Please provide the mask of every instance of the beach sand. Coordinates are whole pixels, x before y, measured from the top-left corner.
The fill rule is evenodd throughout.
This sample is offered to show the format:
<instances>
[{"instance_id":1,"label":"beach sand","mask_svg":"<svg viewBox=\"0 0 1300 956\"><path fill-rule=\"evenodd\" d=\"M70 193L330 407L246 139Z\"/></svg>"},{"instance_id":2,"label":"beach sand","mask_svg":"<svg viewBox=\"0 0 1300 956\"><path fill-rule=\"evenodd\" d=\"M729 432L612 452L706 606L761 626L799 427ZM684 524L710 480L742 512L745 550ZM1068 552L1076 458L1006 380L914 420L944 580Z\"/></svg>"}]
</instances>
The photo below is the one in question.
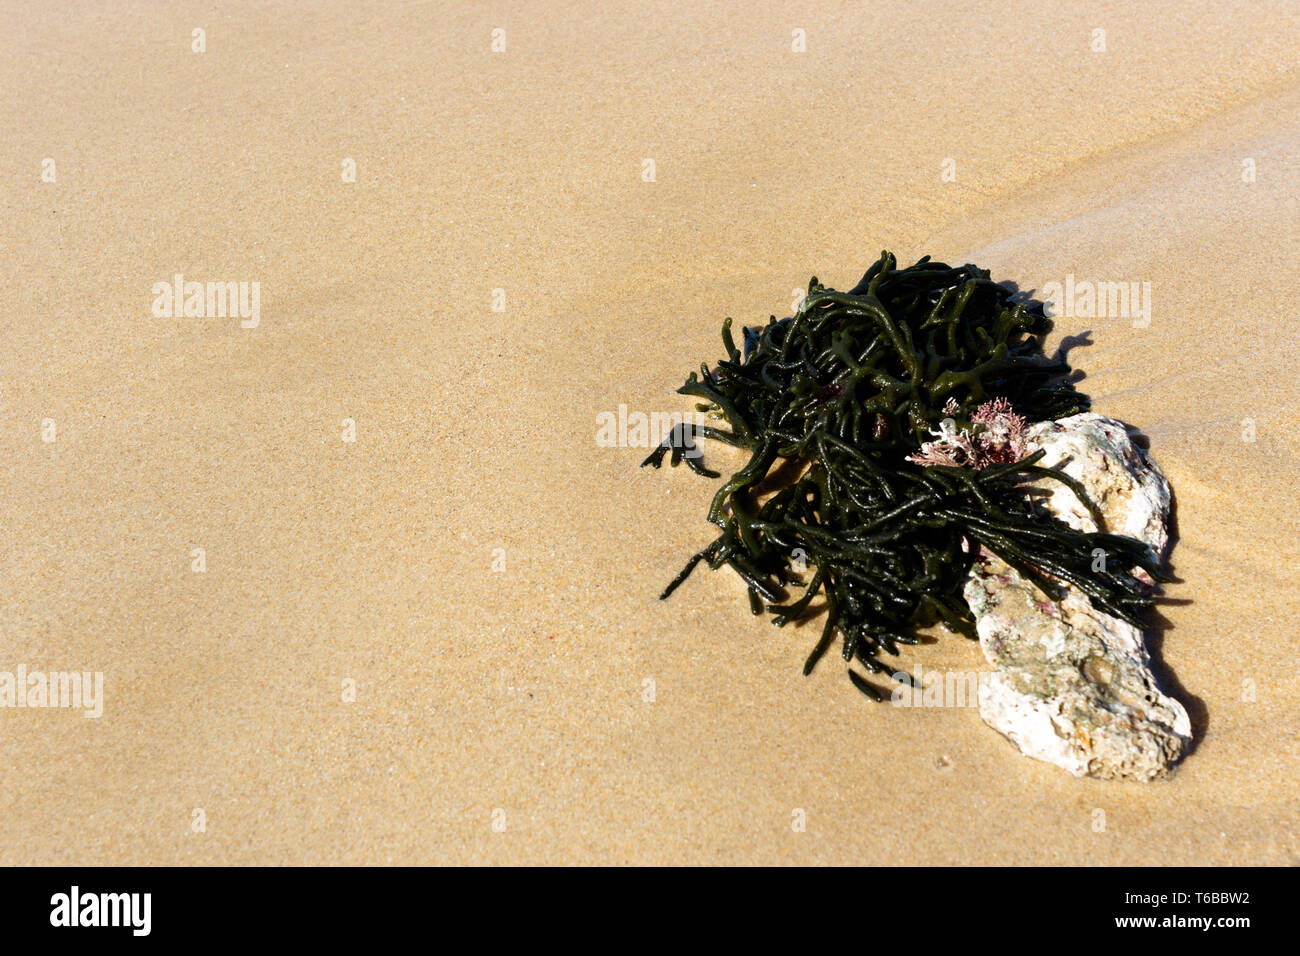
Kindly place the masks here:
<instances>
[{"instance_id":1,"label":"beach sand","mask_svg":"<svg viewBox=\"0 0 1300 956\"><path fill-rule=\"evenodd\" d=\"M331 0L305 8L271 3L6 5L0 14L5 349L0 357L0 667L103 672L103 716L53 709L0 709L0 864L429 863L1247 864L1300 862L1298 619L1296 219L1300 209L1300 23L1293 3L827 4L601 3L599 15L537 3L359 5ZM814 629L778 630L753 617L733 576L699 572L665 604L657 593L711 533L703 515L716 485L684 470L638 469L646 450L596 443L600 412L689 410L673 391L691 369L720 355L720 319L756 324L786 313L810 275L848 289L881 251L978 264L1030 291L1073 278L1149 287L1150 317L1061 315L1053 338L1092 333L1070 356L1097 410L1140 427L1176 492L1178 537L1158 653L1193 718L1199 743L1170 779L1148 785L1084 781L1021 756L967 708L912 710L870 704L831 659L801 677ZM261 319L153 316L154 283L258 281ZM978 645L953 637L904 652L903 665L964 671L985 667Z\"/></svg>"}]
</instances>

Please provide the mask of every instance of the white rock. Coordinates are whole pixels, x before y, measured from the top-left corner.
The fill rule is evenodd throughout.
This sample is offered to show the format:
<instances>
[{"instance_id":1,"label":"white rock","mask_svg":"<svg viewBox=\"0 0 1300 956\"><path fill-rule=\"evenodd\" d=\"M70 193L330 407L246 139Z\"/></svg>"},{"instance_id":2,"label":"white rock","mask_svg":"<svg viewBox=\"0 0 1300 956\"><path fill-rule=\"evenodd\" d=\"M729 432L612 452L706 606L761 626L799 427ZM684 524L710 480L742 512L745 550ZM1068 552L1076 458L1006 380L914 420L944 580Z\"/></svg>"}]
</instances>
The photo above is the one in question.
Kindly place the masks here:
<instances>
[{"instance_id":1,"label":"white rock","mask_svg":"<svg viewBox=\"0 0 1300 956\"><path fill-rule=\"evenodd\" d=\"M1061 602L1052 602L1005 563L985 552L973 569L963 592L975 618L982 651L998 671L979 686L981 719L1012 741L1025 755L1053 763L1079 776L1149 780L1162 775L1180 758L1191 738L1190 722L1183 705L1159 691L1140 629L1094 609L1089 598L1072 587ZM1169 486L1159 471L1131 441L1122 423L1088 412L1055 422L1038 423L1028 431L1028 450L1046 449L1042 465L1059 469L1081 482L1101 512L1106 526L1100 529L1070 489L1048 478L1036 483L1047 495L1045 505L1067 523L1081 531L1104 531L1140 538L1162 559L1168 542Z\"/></svg>"}]
</instances>

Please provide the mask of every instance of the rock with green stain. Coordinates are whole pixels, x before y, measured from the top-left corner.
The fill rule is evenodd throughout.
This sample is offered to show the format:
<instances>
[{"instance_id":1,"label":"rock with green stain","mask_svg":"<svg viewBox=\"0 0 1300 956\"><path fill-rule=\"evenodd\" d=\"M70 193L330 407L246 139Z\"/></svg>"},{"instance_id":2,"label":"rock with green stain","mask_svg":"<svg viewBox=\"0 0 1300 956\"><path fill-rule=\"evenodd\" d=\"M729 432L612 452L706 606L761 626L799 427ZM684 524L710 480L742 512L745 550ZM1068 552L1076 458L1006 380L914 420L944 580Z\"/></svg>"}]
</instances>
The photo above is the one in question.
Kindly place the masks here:
<instances>
[{"instance_id":1,"label":"rock with green stain","mask_svg":"<svg viewBox=\"0 0 1300 956\"><path fill-rule=\"evenodd\" d=\"M981 684L979 706L983 720L1014 743L1026 755L1058 765L1078 776L1148 780L1165 775L1183 754L1191 738L1190 722L1183 706L1158 688L1141 630L1095 609L1088 597L1071 586L1062 600L1054 602L997 557L982 551L971 572L963 593L974 615L982 650L997 672ZM1102 528L1070 490L1058 482L1040 481L1046 507L1076 530L1109 532L1135 537L1147 543L1157 559L1162 559L1168 542L1169 486L1160 471L1131 440L1122 424L1097 414L1087 413L1034 425L1027 434L1027 451L1046 449L1042 464L1069 474L1084 486L1104 521ZM1092 555L1095 562L1107 560L1104 552Z\"/></svg>"}]
</instances>

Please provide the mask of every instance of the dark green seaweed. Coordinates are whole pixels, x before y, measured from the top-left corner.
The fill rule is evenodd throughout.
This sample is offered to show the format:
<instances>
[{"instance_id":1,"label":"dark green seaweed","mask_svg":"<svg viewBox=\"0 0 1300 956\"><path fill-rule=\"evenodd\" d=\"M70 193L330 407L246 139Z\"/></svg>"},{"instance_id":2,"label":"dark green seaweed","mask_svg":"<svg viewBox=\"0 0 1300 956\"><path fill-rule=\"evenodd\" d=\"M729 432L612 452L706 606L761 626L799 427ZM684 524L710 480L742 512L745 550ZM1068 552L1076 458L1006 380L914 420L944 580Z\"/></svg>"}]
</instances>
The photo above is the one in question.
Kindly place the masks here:
<instances>
[{"instance_id":1,"label":"dark green seaweed","mask_svg":"<svg viewBox=\"0 0 1300 956\"><path fill-rule=\"evenodd\" d=\"M721 329L727 357L692 374L678 391L695 397L728 428L683 423L642 463L660 467L665 454L709 478L693 440L705 437L749 450L749 463L721 484L707 515L722 533L691 559L661 595L667 598L701 561L714 570L728 565L746 584L752 608L781 626L819 614L815 598L823 596L826 622L804 669L807 674L839 636L842 656L874 673L891 673L878 658L916 640L917 628L939 623L954 632L976 636L961 588L981 548L1000 557L1055 600L1065 581L1087 594L1097 608L1134 624L1153 596L1132 572L1138 568L1165 581L1145 543L1111 534L1077 532L1046 512L1025 482L1050 477L1064 482L1095 512L1079 486L1066 476L1036 464L1042 453L984 468L925 466L909 461L944 418L966 429L980 404L1003 397L1029 422L1060 418L1088 408L1088 399L1074 388L1064 359L1047 360L1041 344L1051 324L1039 307L1013 301L1013 293L970 264L956 269L925 258L902 270L886 251L850 292L838 292L812 281L797 315L745 330L737 348L729 317ZM878 689L850 670L852 683L867 696L880 697ZM1098 547L1107 555L1103 570L1093 570Z\"/></svg>"}]
</instances>

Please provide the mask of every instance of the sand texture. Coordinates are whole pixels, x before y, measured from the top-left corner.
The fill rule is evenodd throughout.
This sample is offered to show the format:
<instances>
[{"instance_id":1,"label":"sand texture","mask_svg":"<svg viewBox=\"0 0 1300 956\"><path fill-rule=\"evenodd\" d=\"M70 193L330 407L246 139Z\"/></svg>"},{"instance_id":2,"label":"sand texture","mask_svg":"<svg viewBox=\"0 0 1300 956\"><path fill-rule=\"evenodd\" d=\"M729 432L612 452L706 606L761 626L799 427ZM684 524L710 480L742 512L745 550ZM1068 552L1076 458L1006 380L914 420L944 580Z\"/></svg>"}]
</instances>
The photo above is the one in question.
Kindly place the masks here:
<instances>
[{"instance_id":1,"label":"sand texture","mask_svg":"<svg viewBox=\"0 0 1300 956\"><path fill-rule=\"evenodd\" d=\"M104 713L96 720L67 709L0 709L0 863L946 863L1231 864L1300 862L1300 747L1297 288L1300 283L1300 8L1289 2L734 4L713 2L493 3L30 3L0 8L3 347L0 357L0 667L103 672ZM920 255L978 264L1030 291L1064 281L1149 283L1150 316L1062 314L1052 340L1091 333L1070 355L1098 412L1138 425L1176 494L1175 585L1156 647L1198 738L1170 780L1146 785L1081 780L1022 756L967 709L874 706L851 688L835 658L800 676L816 629L778 630L752 616L732 575L698 573L666 604L656 595L689 553L712 538L703 515L716 485L684 470L637 469L647 449L597 443L600 412L689 410L673 388L720 349L719 322L784 315L810 275L847 289L886 247L907 264ZM153 316L153 286L180 273L195 281L258 281L261 319ZM954 637L905 651L904 665L961 671L985 668L977 644Z\"/></svg>"}]
</instances>

